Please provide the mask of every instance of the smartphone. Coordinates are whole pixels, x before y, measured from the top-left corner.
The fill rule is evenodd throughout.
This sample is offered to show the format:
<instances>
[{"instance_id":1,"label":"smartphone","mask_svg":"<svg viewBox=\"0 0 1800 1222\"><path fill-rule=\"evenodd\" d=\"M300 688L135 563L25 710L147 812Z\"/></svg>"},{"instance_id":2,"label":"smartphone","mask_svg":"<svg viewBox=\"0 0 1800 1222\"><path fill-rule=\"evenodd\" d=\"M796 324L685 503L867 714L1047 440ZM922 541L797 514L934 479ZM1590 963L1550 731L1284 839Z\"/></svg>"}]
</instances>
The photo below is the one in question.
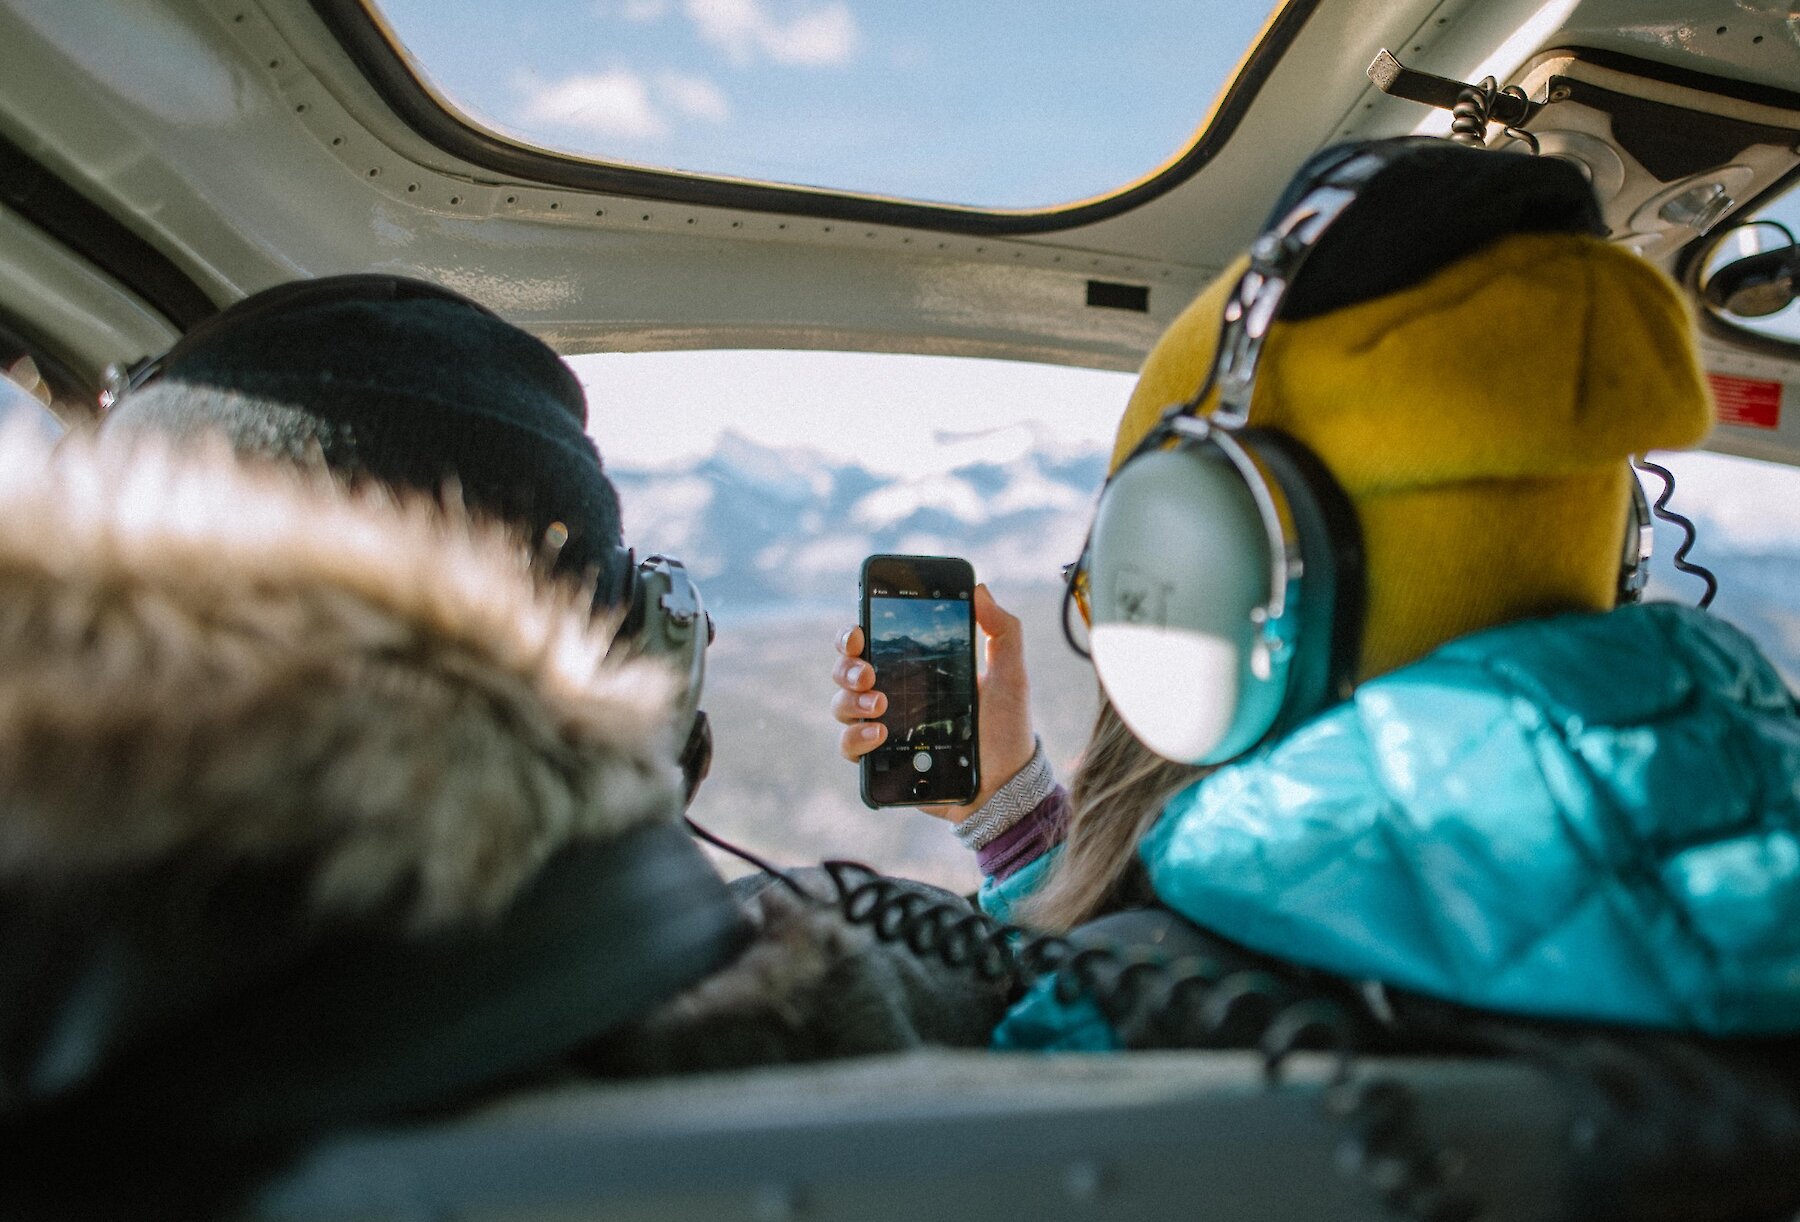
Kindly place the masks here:
<instances>
[{"instance_id":1,"label":"smartphone","mask_svg":"<svg viewBox=\"0 0 1800 1222\"><path fill-rule=\"evenodd\" d=\"M865 560L861 573L860 620L865 642L863 657L875 670L875 687L888 697L882 720L888 732L881 746L861 758L861 795L869 807L966 803L980 788L974 646L973 569L967 561L955 558L879 554Z\"/></svg>"}]
</instances>

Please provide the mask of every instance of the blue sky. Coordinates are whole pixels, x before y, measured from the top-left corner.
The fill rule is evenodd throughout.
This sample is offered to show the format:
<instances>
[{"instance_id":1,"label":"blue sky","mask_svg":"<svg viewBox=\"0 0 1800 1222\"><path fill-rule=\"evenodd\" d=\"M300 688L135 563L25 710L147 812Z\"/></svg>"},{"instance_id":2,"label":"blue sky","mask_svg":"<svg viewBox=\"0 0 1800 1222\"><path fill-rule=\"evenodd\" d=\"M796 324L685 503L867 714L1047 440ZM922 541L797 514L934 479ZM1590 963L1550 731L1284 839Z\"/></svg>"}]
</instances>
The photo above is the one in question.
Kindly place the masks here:
<instances>
[{"instance_id":1,"label":"blue sky","mask_svg":"<svg viewBox=\"0 0 1800 1222\"><path fill-rule=\"evenodd\" d=\"M944 201L1007 207L1045 206L1106 192L1147 173L1186 144L1274 6L1273 0L1009 0L979 4L810 0L376 0L398 35L443 90L469 111L558 147L608 159Z\"/></svg>"},{"instance_id":2,"label":"blue sky","mask_svg":"<svg viewBox=\"0 0 1800 1222\"><path fill-rule=\"evenodd\" d=\"M1038 207L1105 192L1139 177L1183 149L1264 23L1276 0L1126 0L1106 5L1060 0L959 5L933 0L902 4L831 0L376 0L395 32L440 88L470 112L518 133L596 157L963 203ZM835 353L692 352L575 357L593 404L594 432L608 458L636 467L694 460L732 429L767 445L813 449L889 473L918 474L979 456L1002 460L1033 444L1098 448L1109 443L1133 379L1121 374L1003 362ZM718 385L738 387L730 412L716 411ZM843 428L845 402L859 404L854 435Z\"/></svg>"},{"instance_id":3,"label":"blue sky","mask_svg":"<svg viewBox=\"0 0 1800 1222\"><path fill-rule=\"evenodd\" d=\"M1183 148L1274 6L1276 0L999 0L983 4L845 0L375 0L399 36L443 90L472 112L558 147L609 159L965 203L1018 207L1065 202L1118 187ZM693 460L734 429L764 444L807 448L899 475L942 470L979 452L999 461L1030 445L1104 446L1130 391L1127 375L996 362L834 353L696 352L581 357L574 362L595 404L594 432L606 454L630 466L654 466ZM1800 337L1800 305L1752 327ZM1790 193L1770 214L1800 226L1800 193ZM738 387L730 412L706 412L718 384ZM846 402L859 404L857 429L841 427Z\"/></svg>"}]
</instances>

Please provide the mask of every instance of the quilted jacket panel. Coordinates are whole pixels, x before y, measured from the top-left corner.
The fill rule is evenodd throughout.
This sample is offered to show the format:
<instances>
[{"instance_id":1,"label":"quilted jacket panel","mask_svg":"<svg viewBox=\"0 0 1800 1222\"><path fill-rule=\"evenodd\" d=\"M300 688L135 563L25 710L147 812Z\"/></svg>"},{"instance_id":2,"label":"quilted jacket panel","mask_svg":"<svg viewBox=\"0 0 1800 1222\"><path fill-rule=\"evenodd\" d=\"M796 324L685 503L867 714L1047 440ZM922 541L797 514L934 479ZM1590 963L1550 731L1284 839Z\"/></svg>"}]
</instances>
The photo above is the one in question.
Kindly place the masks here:
<instances>
[{"instance_id":1,"label":"quilted jacket panel","mask_svg":"<svg viewBox=\"0 0 1800 1222\"><path fill-rule=\"evenodd\" d=\"M1783 680L1742 633L1706 613L1666 603L1512 624L1453 642L1418 662L1361 686L1352 700L1175 796L1141 850L1162 900L1198 923L1261 952L1478 1006L1521 1013L1730 1034L1800 1031L1800 718Z\"/></svg>"}]
</instances>

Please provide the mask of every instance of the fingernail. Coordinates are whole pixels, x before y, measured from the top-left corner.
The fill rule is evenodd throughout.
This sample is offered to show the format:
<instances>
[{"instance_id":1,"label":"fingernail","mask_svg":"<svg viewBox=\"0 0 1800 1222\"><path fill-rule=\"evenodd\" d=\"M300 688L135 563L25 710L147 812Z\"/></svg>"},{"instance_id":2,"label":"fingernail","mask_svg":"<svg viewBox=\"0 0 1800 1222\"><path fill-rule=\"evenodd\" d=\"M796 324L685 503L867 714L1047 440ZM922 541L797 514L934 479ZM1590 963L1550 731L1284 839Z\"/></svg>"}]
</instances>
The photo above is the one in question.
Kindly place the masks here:
<instances>
[{"instance_id":1,"label":"fingernail","mask_svg":"<svg viewBox=\"0 0 1800 1222\"><path fill-rule=\"evenodd\" d=\"M846 629L840 635L837 640L837 650L841 653L846 652L850 635L853 629Z\"/></svg>"},{"instance_id":2,"label":"fingernail","mask_svg":"<svg viewBox=\"0 0 1800 1222\"><path fill-rule=\"evenodd\" d=\"M880 726L877 724L869 724L862 727L859 732L861 738L865 740L873 740L880 734Z\"/></svg>"},{"instance_id":3,"label":"fingernail","mask_svg":"<svg viewBox=\"0 0 1800 1222\"><path fill-rule=\"evenodd\" d=\"M853 665L848 669L846 677L850 683L855 684L861 681L867 668L864 664L858 663Z\"/></svg>"},{"instance_id":4,"label":"fingernail","mask_svg":"<svg viewBox=\"0 0 1800 1222\"><path fill-rule=\"evenodd\" d=\"M859 697L857 702L859 707L865 711L874 711L877 701L876 696L872 693L868 693Z\"/></svg>"}]
</instances>

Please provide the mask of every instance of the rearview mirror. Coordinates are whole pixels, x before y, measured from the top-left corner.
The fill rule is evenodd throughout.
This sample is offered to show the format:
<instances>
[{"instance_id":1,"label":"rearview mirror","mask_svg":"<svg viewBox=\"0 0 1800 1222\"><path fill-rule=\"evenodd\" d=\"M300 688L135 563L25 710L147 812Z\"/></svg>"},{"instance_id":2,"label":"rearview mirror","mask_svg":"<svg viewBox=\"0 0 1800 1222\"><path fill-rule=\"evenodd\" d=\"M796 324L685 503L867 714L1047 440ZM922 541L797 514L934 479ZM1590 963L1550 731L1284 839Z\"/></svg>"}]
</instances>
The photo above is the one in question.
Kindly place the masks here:
<instances>
[{"instance_id":1,"label":"rearview mirror","mask_svg":"<svg viewBox=\"0 0 1800 1222\"><path fill-rule=\"evenodd\" d=\"M1713 309L1741 318L1761 318L1780 312L1800 295L1800 247L1787 227L1767 220L1749 222L1753 226L1765 226L1779 230L1787 238L1784 244L1743 256L1718 266L1707 276L1701 291L1702 297Z\"/></svg>"}]
</instances>

